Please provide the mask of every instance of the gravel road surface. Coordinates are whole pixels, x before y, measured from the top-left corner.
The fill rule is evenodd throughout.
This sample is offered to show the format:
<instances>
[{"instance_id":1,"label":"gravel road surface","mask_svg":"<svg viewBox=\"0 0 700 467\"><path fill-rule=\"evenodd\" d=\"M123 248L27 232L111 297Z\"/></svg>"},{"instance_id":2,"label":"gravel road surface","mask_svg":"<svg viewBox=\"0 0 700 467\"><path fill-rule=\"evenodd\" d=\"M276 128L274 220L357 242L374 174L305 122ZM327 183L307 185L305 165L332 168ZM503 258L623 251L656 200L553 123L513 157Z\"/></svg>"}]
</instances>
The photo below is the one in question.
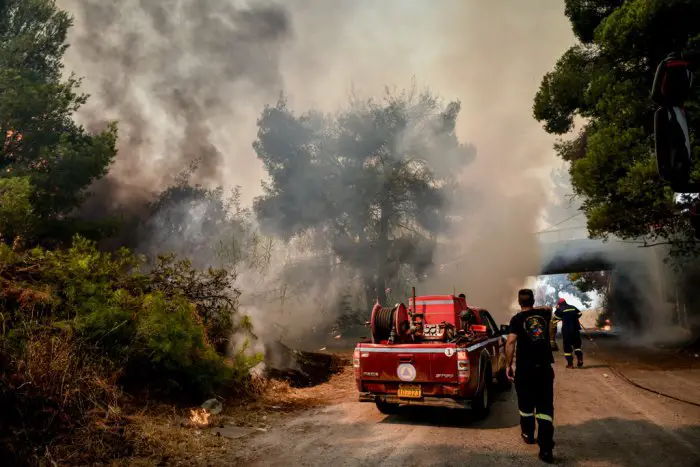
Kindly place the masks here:
<instances>
[{"instance_id":1,"label":"gravel road surface","mask_svg":"<svg viewBox=\"0 0 700 467\"><path fill-rule=\"evenodd\" d=\"M422 466L525 466L544 465L537 457L537 447L521 444L519 437L518 415L514 390L499 395L487 420L472 420L468 412L416 409L394 416L381 415L372 404L355 402L356 393L342 388L345 395L334 405L305 412L287 420L265 433L246 439L232 460L232 464L251 466ZM666 399L631 386L612 373L602 362L590 357L583 369L566 370L559 352L555 380L555 456L557 465L574 466L641 466L700 467L700 408ZM689 400L700 400L700 385L676 371L673 383L677 393L683 393ZM656 377L661 386L668 386L664 371L659 371Z\"/></svg>"}]
</instances>

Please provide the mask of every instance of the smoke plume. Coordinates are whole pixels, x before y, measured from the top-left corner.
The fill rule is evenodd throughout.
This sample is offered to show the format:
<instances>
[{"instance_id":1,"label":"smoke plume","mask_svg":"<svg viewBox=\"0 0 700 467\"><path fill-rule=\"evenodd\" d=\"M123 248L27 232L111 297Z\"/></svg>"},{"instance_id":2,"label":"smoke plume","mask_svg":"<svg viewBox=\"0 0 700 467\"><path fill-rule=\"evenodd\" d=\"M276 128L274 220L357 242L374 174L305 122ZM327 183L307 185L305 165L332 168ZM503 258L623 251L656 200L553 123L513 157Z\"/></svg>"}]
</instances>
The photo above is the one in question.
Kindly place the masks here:
<instances>
[{"instance_id":1,"label":"smoke plume","mask_svg":"<svg viewBox=\"0 0 700 467\"><path fill-rule=\"evenodd\" d=\"M464 193L452 202L462 220L444 239L446 247L433 259L444 267L418 293L466 292L469 302L487 307L502 321L513 292L527 275L537 273L540 263L537 239L530 234L538 228L541 212L547 202L547 177L554 162L552 140L532 117L532 100L542 77L574 40L560 3L549 0L443 0L437 4L416 0L289 0L275 4L267 1L201 0L144 1L58 0L75 18L66 63L67 69L85 77L82 88L92 96L78 118L90 128L115 118L120 123L119 157L109 176L96 187L95 209L136 206L166 188L192 160L202 158L194 180L207 186L242 187L244 204L260 194L260 180L266 176L250 145L256 136L256 121L265 103L273 103L281 91L290 97L290 105L301 112L314 108L332 112L346 104L351 88L361 95L379 95L386 86L409 87L413 78L448 100L460 99L462 110L457 129L460 140L476 146L476 160L459 175Z\"/></svg>"},{"instance_id":2,"label":"smoke plume","mask_svg":"<svg viewBox=\"0 0 700 467\"><path fill-rule=\"evenodd\" d=\"M124 205L148 199L173 182L175 176L195 160L200 161L196 182L231 185L230 181L241 182L260 178L260 172L245 153L250 154L250 130L260 109L283 86L280 71L280 47L290 34L289 14L278 6L264 4L238 8L235 2L214 0L189 0L162 2L131 0L109 3L96 0L60 0L58 4L76 17L71 35L66 67L86 77L83 90L92 96L79 116L89 127L114 119L119 121L120 139L118 159L108 179L97 187L103 201Z\"/></svg>"},{"instance_id":3,"label":"smoke plume","mask_svg":"<svg viewBox=\"0 0 700 467\"><path fill-rule=\"evenodd\" d=\"M431 287L441 287L446 292L454 287L466 293L468 302L489 308L497 319L506 320L515 289L522 284L524 277L539 272L541 254L537 237L531 234L539 230L541 214L548 202L546 177L555 163L551 140L531 117L532 98L542 77L572 40L562 6L557 3L492 1L454 4L455 11L446 12L446 33L454 38L455 44L445 58L445 74L435 78L437 89L451 88L464 102L465 115L460 130L477 148L476 162L463 173L463 186L475 188L479 194L477 199L465 196L463 221L452 236L460 248L456 249L453 241L442 255L444 273L431 282Z\"/></svg>"}]
</instances>

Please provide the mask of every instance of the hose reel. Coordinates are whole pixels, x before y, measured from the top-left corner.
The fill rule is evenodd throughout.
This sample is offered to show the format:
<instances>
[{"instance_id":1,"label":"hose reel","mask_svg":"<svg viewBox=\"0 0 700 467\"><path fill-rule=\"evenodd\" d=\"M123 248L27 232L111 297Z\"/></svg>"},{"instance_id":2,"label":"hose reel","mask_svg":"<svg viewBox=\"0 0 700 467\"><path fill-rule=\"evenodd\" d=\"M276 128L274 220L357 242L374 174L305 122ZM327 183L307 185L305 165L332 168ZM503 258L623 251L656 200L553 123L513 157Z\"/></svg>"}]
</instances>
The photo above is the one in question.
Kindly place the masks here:
<instances>
[{"instance_id":1,"label":"hose reel","mask_svg":"<svg viewBox=\"0 0 700 467\"><path fill-rule=\"evenodd\" d=\"M401 303L392 308L382 307L378 302L372 310L371 319L371 335L372 343L377 344L383 341L387 341L402 342L407 335L410 325L408 311L405 305Z\"/></svg>"}]
</instances>

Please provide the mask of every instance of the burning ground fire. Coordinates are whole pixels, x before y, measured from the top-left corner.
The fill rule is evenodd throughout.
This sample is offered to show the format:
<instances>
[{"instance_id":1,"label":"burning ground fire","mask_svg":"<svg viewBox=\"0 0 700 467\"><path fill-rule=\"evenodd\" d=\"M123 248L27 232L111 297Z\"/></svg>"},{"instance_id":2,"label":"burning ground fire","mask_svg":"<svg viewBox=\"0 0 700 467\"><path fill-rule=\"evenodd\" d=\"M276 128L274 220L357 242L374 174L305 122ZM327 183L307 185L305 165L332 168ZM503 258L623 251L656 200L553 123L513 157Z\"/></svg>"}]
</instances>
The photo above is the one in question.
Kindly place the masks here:
<instances>
[{"instance_id":1,"label":"burning ground fire","mask_svg":"<svg viewBox=\"0 0 700 467\"><path fill-rule=\"evenodd\" d=\"M203 408L198 408L196 409L191 409L189 418L193 425L200 427L205 427L209 425L210 421L211 413L207 409Z\"/></svg>"},{"instance_id":2,"label":"burning ground fire","mask_svg":"<svg viewBox=\"0 0 700 467\"><path fill-rule=\"evenodd\" d=\"M209 426L211 422L210 418L212 415L216 415L222 412L223 406L217 399L209 399L203 403L201 407L190 410L190 415L189 419L192 425L196 427L205 427Z\"/></svg>"}]
</instances>

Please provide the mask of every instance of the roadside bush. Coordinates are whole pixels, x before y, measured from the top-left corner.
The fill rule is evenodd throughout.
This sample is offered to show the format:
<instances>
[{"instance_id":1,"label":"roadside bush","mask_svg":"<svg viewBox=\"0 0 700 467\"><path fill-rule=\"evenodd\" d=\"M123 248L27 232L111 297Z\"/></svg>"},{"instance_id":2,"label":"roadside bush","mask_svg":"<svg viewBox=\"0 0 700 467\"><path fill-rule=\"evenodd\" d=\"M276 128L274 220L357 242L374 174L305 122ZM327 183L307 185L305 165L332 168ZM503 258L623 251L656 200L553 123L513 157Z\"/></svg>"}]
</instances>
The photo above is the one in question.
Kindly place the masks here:
<instances>
[{"instance_id":1,"label":"roadside bush","mask_svg":"<svg viewBox=\"0 0 700 467\"><path fill-rule=\"evenodd\" d=\"M240 292L231 285L235 279L235 275L223 269L210 268L204 271L194 268L188 259L176 261L174 255L159 255L148 276L148 290L162 292L164 296L172 300L176 300L182 296L196 308L191 312L206 330L206 341L214 347L220 354L225 354L228 348L229 340L235 327L234 318L236 314Z\"/></svg>"},{"instance_id":2,"label":"roadside bush","mask_svg":"<svg viewBox=\"0 0 700 467\"><path fill-rule=\"evenodd\" d=\"M0 431L0 447L15 454L41 456L43 450L54 451L66 436L79 446L78 433L86 443L95 437L125 436L118 408L124 391L135 395L142 392L189 403L200 402L205 398L239 391L246 386L250 368L259 363L261 357L248 358L241 349L228 358L224 351L231 333L245 329L248 320L236 318L238 291L231 285L234 277L221 270L197 271L186 261L177 261L171 256L162 256L149 270L144 260L125 250L112 254L98 251L94 243L76 237L70 249L50 251L38 248L22 252L0 243L0 411L3 421ZM107 450L104 455L110 457L124 454ZM118 443L128 450L129 442Z\"/></svg>"},{"instance_id":3,"label":"roadside bush","mask_svg":"<svg viewBox=\"0 0 700 467\"><path fill-rule=\"evenodd\" d=\"M223 363L230 335L233 331L239 292L232 285L233 277L223 270L196 271L188 261L175 261L174 256L161 256L149 271L145 272L145 261L124 250L114 254L98 251L94 243L77 237L72 247L66 250L47 251L40 248L19 252L0 244L0 298L3 310L0 316L4 339L19 344L26 341L25 330L55 328L73 331L78 338L95 345L116 364L130 369L147 360L147 371L157 373L189 393L196 389L194 396L207 395L220 389L216 384L203 385L197 368L201 363L209 374L218 362ZM221 381L238 375L237 371L222 371ZM238 362L246 370L258 361L243 362ZM160 381L148 381L149 386L157 386Z\"/></svg>"},{"instance_id":4,"label":"roadside bush","mask_svg":"<svg viewBox=\"0 0 700 467\"><path fill-rule=\"evenodd\" d=\"M96 458L113 458L130 454L131 446L125 435L125 421L119 411L120 393L113 381L118 376L113 365L102 358L96 348L80 341L71 331L52 329L26 331L22 347L9 348L7 339L0 348L0 411L2 415L0 426L0 454L7 466L15 463L36 464L42 459L60 463L90 463Z\"/></svg>"}]
</instances>

